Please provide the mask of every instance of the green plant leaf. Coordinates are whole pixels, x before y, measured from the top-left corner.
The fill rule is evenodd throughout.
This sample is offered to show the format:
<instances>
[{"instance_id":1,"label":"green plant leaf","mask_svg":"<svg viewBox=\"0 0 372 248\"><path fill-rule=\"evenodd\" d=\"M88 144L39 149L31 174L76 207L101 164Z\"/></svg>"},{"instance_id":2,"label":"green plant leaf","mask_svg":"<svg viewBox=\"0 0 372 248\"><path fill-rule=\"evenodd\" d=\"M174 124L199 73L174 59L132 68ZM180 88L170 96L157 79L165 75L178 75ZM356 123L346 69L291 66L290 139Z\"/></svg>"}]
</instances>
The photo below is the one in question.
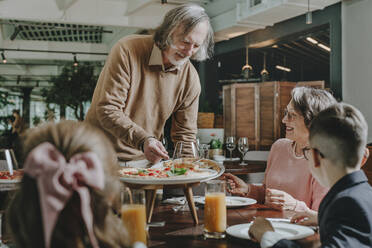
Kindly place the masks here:
<instances>
[{"instance_id":1,"label":"green plant leaf","mask_svg":"<svg viewBox=\"0 0 372 248\"><path fill-rule=\"evenodd\" d=\"M210 149L222 149L222 142L218 139L212 139L209 144L210 145Z\"/></svg>"}]
</instances>

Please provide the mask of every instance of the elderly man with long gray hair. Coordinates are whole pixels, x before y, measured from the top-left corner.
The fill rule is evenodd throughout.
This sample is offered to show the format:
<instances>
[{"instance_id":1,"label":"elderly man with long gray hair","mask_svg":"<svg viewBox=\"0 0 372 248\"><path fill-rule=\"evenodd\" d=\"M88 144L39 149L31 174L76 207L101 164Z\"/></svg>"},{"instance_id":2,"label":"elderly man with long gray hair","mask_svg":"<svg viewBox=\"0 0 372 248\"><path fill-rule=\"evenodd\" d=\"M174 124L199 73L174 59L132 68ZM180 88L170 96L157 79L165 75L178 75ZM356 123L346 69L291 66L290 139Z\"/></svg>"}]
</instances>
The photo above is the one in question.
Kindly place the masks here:
<instances>
[{"instance_id":1,"label":"elderly man with long gray hair","mask_svg":"<svg viewBox=\"0 0 372 248\"><path fill-rule=\"evenodd\" d=\"M201 89L198 74L189 59L200 61L210 58L214 49L213 32L209 18L204 9L197 5L187 4L172 9L165 16L163 22L156 30L155 35L130 35L123 38L116 43L110 52L95 89L91 106L86 117L86 121L102 129L115 145L119 160L125 161L146 159L154 163L169 157L167 152L159 140L162 134L167 119L172 115L172 123L171 134L173 142L184 141L192 141L196 140L198 103Z\"/></svg>"}]
</instances>

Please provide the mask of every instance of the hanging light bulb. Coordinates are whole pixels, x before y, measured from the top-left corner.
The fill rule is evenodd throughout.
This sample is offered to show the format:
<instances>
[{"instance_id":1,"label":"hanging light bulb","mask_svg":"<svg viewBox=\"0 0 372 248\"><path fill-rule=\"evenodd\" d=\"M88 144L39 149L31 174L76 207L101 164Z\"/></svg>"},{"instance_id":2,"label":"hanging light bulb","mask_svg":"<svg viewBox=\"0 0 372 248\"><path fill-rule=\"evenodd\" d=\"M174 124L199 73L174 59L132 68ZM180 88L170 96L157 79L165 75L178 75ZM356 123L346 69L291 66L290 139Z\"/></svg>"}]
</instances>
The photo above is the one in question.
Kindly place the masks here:
<instances>
[{"instance_id":1,"label":"hanging light bulb","mask_svg":"<svg viewBox=\"0 0 372 248\"><path fill-rule=\"evenodd\" d=\"M263 68L263 69L260 74L262 75L265 74L269 74L267 70L266 69L266 52L264 52Z\"/></svg>"},{"instance_id":2,"label":"hanging light bulb","mask_svg":"<svg viewBox=\"0 0 372 248\"><path fill-rule=\"evenodd\" d=\"M310 0L308 0L308 10L306 14L306 24L312 24L312 12L310 10Z\"/></svg>"},{"instance_id":3,"label":"hanging light bulb","mask_svg":"<svg viewBox=\"0 0 372 248\"><path fill-rule=\"evenodd\" d=\"M249 56L248 55L248 46L246 46L246 64L242 67L242 71L244 71L246 69L252 70L252 66L249 65L248 60Z\"/></svg>"},{"instance_id":4,"label":"hanging light bulb","mask_svg":"<svg viewBox=\"0 0 372 248\"><path fill-rule=\"evenodd\" d=\"M5 56L4 51L1 53L2 61L4 64L7 63L7 60Z\"/></svg>"},{"instance_id":5,"label":"hanging light bulb","mask_svg":"<svg viewBox=\"0 0 372 248\"><path fill-rule=\"evenodd\" d=\"M250 75L250 73L252 70L252 66L249 65L248 60L249 56L248 58L248 46L246 46L246 63L242 68L242 74L244 78L248 79Z\"/></svg>"},{"instance_id":6,"label":"hanging light bulb","mask_svg":"<svg viewBox=\"0 0 372 248\"><path fill-rule=\"evenodd\" d=\"M78 66L78 62L76 56L76 54L72 54L74 55L74 62L73 66L77 67Z\"/></svg>"},{"instance_id":7,"label":"hanging light bulb","mask_svg":"<svg viewBox=\"0 0 372 248\"><path fill-rule=\"evenodd\" d=\"M262 80L263 82L267 81L269 74L269 73L266 69L266 52L264 52L263 69L260 73L261 74Z\"/></svg>"}]
</instances>

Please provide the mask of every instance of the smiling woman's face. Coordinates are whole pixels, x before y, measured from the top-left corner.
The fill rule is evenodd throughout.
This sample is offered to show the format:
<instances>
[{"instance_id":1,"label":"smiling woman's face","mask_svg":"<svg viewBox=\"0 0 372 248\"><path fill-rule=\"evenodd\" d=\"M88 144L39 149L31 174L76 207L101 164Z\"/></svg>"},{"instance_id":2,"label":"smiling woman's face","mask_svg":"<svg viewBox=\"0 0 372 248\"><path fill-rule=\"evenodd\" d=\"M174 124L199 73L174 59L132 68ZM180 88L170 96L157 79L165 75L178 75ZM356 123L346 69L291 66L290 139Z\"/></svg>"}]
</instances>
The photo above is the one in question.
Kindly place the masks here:
<instances>
[{"instance_id":1,"label":"smiling woman's face","mask_svg":"<svg viewBox=\"0 0 372 248\"><path fill-rule=\"evenodd\" d=\"M282 120L282 121L286 126L286 138L290 139L300 144L306 144L308 143L309 131L304 122L304 118L300 113L295 110L293 105L293 101L291 100L289 104L287 105L286 109L286 113Z\"/></svg>"}]
</instances>

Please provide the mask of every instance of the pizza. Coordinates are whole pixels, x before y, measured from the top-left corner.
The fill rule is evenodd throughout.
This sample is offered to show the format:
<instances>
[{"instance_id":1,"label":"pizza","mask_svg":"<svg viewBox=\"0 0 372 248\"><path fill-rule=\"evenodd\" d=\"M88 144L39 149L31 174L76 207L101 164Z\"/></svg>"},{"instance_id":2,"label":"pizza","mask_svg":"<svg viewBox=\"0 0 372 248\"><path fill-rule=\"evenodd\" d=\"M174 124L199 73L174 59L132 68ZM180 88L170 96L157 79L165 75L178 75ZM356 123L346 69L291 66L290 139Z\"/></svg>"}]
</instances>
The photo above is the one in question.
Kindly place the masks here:
<instances>
[{"instance_id":1,"label":"pizza","mask_svg":"<svg viewBox=\"0 0 372 248\"><path fill-rule=\"evenodd\" d=\"M123 177L129 177L148 178L165 178L170 176L171 175L166 172L171 171L171 168L158 169L146 168L134 168L128 167L130 168L123 168L119 170L119 175Z\"/></svg>"},{"instance_id":2,"label":"pizza","mask_svg":"<svg viewBox=\"0 0 372 248\"><path fill-rule=\"evenodd\" d=\"M9 171L0 171L0 180L21 180L23 176L23 170L15 170L14 169L13 174L12 176Z\"/></svg>"},{"instance_id":3,"label":"pizza","mask_svg":"<svg viewBox=\"0 0 372 248\"><path fill-rule=\"evenodd\" d=\"M170 160L162 162L160 166L154 166L150 168L136 168L128 167L119 169L119 174L121 177L130 178L157 179L183 179L192 178L207 177L214 174L218 173L221 169L216 163L210 160L205 159L201 160L191 159L179 159L175 160Z\"/></svg>"}]
</instances>

